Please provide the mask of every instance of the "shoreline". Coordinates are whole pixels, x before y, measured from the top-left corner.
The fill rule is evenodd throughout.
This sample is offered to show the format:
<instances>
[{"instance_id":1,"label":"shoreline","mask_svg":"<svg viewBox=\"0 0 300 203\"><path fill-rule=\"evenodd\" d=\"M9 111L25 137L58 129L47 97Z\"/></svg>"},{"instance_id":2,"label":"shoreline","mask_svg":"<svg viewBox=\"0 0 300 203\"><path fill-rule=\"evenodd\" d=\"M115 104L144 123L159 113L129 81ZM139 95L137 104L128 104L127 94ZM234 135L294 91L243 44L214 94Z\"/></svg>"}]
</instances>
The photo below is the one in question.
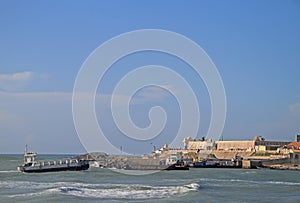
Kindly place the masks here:
<instances>
[{"instance_id":1,"label":"shoreline","mask_svg":"<svg viewBox=\"0 0 300 203\"><path fill-rule=\"evenodd\" d=\"M162 164L161 160L159 158L149 157L145 158L145 157L130 156L114 155L109 155L104 153L98 152L86 154L79 156L80 157L86 159L90 161L90 166L97 168L114 168L126 170L161 170L165 169L169 167L169 165ZM300 166L296 164L291 164L288 158L282 159L275 159L264 157L264 159L256 159L259 157L255 157L253 160L251 157L247 157L246 159L240 160L240 163L236 165L220 165L192 166L191 164L185 163L184 165L190 168L221 168L219 169L226 168L255 169L290 170L300 170ZM214 162L223 161L225 161L221 159L215 159Z\"/></svg>"},{"instance_id":2,"label":"shoreline","mask_svg":"<svg viewBox=\"0 0 300 203\"><path fill-rule=\"evenodd\" d=\"M289 170L300 171L300 167L299 165L287 164L275 164L273 165L267 165L260 168L274 170Z\"/></svg>"}]
</instances>

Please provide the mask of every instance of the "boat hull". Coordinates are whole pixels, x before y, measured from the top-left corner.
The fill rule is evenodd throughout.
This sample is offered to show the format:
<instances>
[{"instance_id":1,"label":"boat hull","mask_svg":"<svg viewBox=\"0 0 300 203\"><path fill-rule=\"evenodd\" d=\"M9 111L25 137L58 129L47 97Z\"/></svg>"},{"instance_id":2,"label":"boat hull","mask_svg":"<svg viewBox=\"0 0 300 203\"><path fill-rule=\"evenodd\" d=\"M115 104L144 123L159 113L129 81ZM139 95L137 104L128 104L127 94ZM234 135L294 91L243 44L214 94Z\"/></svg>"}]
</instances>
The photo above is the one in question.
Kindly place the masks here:
<instances>
[{"instance_id":1,"label":"boat hull","mask_svg":"<svg viewBox=\"0 0 300 203\"><path fill-rule=\"evenodd\" d=\"M176 164L174 164L169 166L165 169L163 170L189 170L189 167L186 165Z\"/></svg>"},{"instance_id":2,"label":"boat hull","mask_svg":"<svg viewBox=\"0 0 300 203\"><path fill-rule=\"evenodd\" d=\"M50 172L67 171L76 171L87 170L89 168L89 164L83 164L85 165L75 166L57 167L49 167L45 168L35 167L29 167L19 166L18 169L19 171L29 173L35 173Z\"/></svg>"}]
</instances>

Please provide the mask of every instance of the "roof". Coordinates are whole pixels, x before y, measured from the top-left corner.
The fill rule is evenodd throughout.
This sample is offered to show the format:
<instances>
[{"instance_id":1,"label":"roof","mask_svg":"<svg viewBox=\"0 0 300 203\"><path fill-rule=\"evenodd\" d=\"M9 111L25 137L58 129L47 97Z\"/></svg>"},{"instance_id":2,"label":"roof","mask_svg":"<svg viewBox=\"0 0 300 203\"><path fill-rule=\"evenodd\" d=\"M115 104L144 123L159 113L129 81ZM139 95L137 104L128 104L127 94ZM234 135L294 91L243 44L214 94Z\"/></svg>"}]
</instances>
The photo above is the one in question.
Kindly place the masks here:
<instances>
[{"instance_id":1,"label":"roof","mask_svg":"<svg viewBox=\"0 0 300 203\"><path fill-rule=\"evenodd\" d=\"M296 148L300 149L300 142L292 142L287 145L287 146L292 148Z\"/></svg>"}]
</instances>

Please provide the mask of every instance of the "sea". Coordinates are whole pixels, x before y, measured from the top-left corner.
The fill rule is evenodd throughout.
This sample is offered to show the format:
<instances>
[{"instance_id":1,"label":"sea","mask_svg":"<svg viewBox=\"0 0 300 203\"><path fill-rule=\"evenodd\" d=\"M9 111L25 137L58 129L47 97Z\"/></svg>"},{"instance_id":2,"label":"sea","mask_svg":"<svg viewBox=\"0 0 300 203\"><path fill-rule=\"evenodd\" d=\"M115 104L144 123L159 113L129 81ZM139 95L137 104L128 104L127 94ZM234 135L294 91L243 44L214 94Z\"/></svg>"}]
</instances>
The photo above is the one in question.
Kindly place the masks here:
<instances>
[{"instance_id":1,"label":"sea","mask_svg":"<svg viewBox=\"0 0 300 203\"><path fill-rule=\"evenodd\" d=\"M115 169L95 168L91 168L86 171L35 173L28 174L17 171L17 166L23 163L23 155L0 155L0 202L112 202L298 202L300 201L300 171L260 169L192 169L188 171L161 171L148 174L140 175L138 171L131 171L133 175L129 175ZM71 157L71 155L42 155L39 159L48 160L53 160Z\"/></svg>"}]
</instances>

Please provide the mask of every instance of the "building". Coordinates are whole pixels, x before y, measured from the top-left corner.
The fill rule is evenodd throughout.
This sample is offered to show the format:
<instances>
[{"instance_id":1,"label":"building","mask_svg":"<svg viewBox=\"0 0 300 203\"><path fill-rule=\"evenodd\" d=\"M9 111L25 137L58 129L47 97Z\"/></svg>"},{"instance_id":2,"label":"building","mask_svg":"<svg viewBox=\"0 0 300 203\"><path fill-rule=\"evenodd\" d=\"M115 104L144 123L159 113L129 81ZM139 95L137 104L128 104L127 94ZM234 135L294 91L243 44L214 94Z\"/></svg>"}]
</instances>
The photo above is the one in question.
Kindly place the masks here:
<instances>
[{"instance_id":1,"label":"building","mask_svg":"<svg viewBox=\"0 0 300 203\"><path fill-rule=\"evenodd\" d=\"M188 137L183 140L184 145L184 149L178 148L169 148L167 144L158 150L154 150L152 155L156 158L163 160L166 160L166 163L172 163L180 159L190 159L199 160L206 159L209 157L213 158L226 159L230 159L236 156L245 157L249 157L253 155L260 156L284 154L284 155L288 156L290 152L287 146L290 142L274 141L266 141L265 139L255 136L253 140L224 141L218 141L206 140L204 137L199 140L195 140L193 137ZM298 147L297 150L300 150Z\"/></svg>"},{"instance_id":2,"label":"building","mask_svg":"<svg viewBox=\"0 0 300 203\"><path fill-rule=\"evenodd\" d=\"M292 164L300 164L300 150L293 150L291 154L290 152L290 159Z\"/></svg>"},{"instance_id":3,"label":"building","mask_svg":"<svg viewBox=\"0 0 300 203\"><path fill-rule=\"evenodd\" d=\"M194 158L199 159L207 158L212 152L215 148L216 146L214 141L210 140L205 140L205 138L203 137L199 140L191 139L191 137L187 138L185 138L184 141L183 140L185 146L184 157Z\"/></svg>"},{"instance_id":4,"label":"building","mask_svg":"<svg viewBox=\"0 0 300 203\"><path fill-rule=\"evenodd\" d=\"M184 138L183 142L184 144L184 149L188 149L189 143L189 142L196 141L195 139L190 136L191 137Z\"/></svg>"},{"instance_id":5,"label":"building","mask_svg":"<svg viewBox=\"0 0 300 203\"><path fill-rule=\"evenodd\" d=\"M221 151L254 151L255 149L255 141L217 141L216 144L216 150Z\"/></svg>"},{"instance_id":6,"label":"building","mask_svg":"<svg viewBox=\"0 0 300 203\"><path fill-rule=\"evenodd\" d=\"M275 141L256 141L255 144L255 150L258 151L275 151L279 148L280 148L289 144L291 142Z\"/></svg>"},{"instance_id":7,"label":"building","mask_svg":"<svg viewBox=\"0 0 300 203\"><path fill-rule=\"evenodd\" d=\"M243 151L247 152L258 151L276 151L277 149L286 145L290 143L289 142L277 141L266 141L265 139L261 139L257 136L255 136L253 140L247 141L220 141L216 142L216 150L221 151Z\"/></svg>"},{"instance_id":8,"label":"building","mask_svg":"<svg viewBox=\"0 0 300 203\"><path fill-rule=\"evenodd\" d=\"M296 140L294 141L299 142L300 142L300 134L299 134L297 135L296 136Z\"/></svg>"},{"instance_id":9,"label":"building","mask_svg":"<svg viewBox=\"0 0 300 203\"><path fill-rule=\"evenodd\" d=\"M199 152L204 151L213 151L211 150L215 149L215 142L211 140L206 140L208 141L203 140L205 141L190 141L188 144L188 145L187 149L190 150L194 150Z\"/></svg>"},{"instance_id":10,"label":"building","mask_svg":"<svg viewBox=\"0 0 300 203\"><path fill-rule=\"evenodd\" d=\"M290 159L292 164L300 164L300 142L292 142L287 145L287 146L290 150Z\"/></svg>"},{"instance_id":11,"label":"building","mask_svg":"<svg viewBox=\"0 0 300 203\"><path fill-rule=\"evenodd\" d=\"M292 142L287 145L287 146L289 149L296 150L300 150L300 142Z\"/></svg>"}]
</instances>

